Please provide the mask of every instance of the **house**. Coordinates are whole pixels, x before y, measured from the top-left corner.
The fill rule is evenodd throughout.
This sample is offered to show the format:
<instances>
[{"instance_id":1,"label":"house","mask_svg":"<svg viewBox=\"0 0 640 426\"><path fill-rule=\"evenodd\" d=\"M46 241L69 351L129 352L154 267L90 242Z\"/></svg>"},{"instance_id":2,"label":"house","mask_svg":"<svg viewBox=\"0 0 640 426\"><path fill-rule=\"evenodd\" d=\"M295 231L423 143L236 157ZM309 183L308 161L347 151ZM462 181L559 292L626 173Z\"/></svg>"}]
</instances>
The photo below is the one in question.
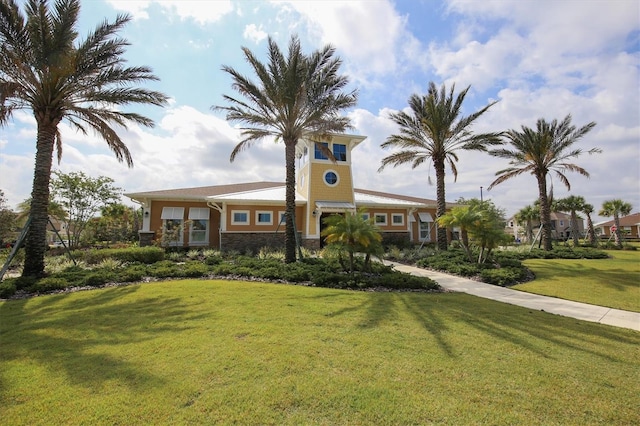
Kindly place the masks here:
<instances>
[{"instance_id":1,"label":"house","mask_svg":"<svg viewBox=\"0 0 640 426\"><path fill-rule=\"evenodd\" d=\"M551 212L550 215L551 219L552 239L559 240L565 240L571 237L571 215L560 212ZM519 239L526 242L526 223L519 223L514 216L507 220L505 230L506 234L513 235L515 240ZM580 237L584 236L585 232L584 222L582 218L578 216L577 224L578 228L578 232ZM536 219L532 221L533 237L536 238L540 225L540 219Z\"/></svg>"},{"instance_id":2,"label":"house","mask_svg":"<svg viewBox=\"0 0 640 426\"><path fill-rule=\"evenodd\" d=\"M144 246L159 242L164 245L186 247L207 247L224 250L257 250L265 246L283 247L284 243L285 184L281 182L252 182L189 188L130 193L124 195L143 206L143 226L140 232L140 245ZM318 147L313 141L305 139L299 141L296 150L297 161L295 225L302 247L319 248L324 244L321 234L324 226L323 219L329 215L363 208L365 217L372 218L380 229L385 243L419 243L436 241L436 201L353 187L352 166L352 151L367 137L355 135L340 134L321 144L334 155L336 162L329 159L325 150Z\"/></svg>"},{"instance_id":3,"label":"house","mask_svg":"<svg viewBox=\"0 0 640 426\"><path fill-rule=\"evenodd\" d=\"M626 239L640 239L640 212L638 213L633 213L627 216L621 217L619 219L620 230ZM612 220L601 222L594 224L595 231L597 235L603 236L606 238L610 237L612 233L611 227L614 226L614 220Z\"/></svg>"}]
</instances>

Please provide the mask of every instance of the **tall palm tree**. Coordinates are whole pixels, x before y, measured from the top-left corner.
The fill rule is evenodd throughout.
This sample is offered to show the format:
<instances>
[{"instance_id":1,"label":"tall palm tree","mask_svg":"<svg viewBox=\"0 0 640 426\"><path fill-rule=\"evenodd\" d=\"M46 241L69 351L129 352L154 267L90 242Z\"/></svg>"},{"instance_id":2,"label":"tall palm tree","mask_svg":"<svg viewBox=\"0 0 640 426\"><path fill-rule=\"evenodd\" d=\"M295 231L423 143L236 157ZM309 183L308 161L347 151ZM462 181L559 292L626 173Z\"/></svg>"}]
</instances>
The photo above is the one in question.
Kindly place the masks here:
<instances>
[{"instance_id":1,"label":"tall palm tree","mask_svg":"<svg viewBox=\"0 0 640 426\"><path fill-rule=\"evenodd\" d=\"M83 40L78 40L77 26L80 7L80 0L59 0L51 7L46 0L29 0L24 7L24 16L15 0L0 0L0 125L6 124L15 110L26 109L33 111L37 126L36 156L30 210L31 222L26 242L23 276L41 276L44 272L44 256L46 245L47 212L49 201L49 187L54 147L59 161L62 153L62 140L58 125L65 119L74 128L86 134L90 128L105 141L118 160L133 165L129 150L111 125L125 127L129 122L153 127L153 121L143 115L120 111L123 104L150 104L161 106L166 103L166 96L161 93L140 88L135 84L157 79L148 67L125 67L123 55L128 42L117 36L118 31L131 19L125 15L119 15L113 23L103 22Z\"/></svg>"},{"instance_id":2,"label":"tall palm tree","mask_svg":"<svg viewBox=\"0 0 640 426\"><path fill-rule=\"evenodd\" d=\"M586 202L583 196L570 196L554 201L554 211L569 212L571 217L571 232L574 246L579 246L579 233L577 212L583 211Z\"/></svg>"},{"instance_id":3,"label":"tall palm tree","mask_svg":"<svg viewBox=\"0 0 640 426\"><path fill-rule=\"evenodd\" d=\"M591 246L596 246L597 244L595 231L592 219L591 214L594 210L594 205L587 203L585 203L582 208L582 212L586 214L587 220L587 231L586 238Z\"/></svg>"},{"instance_id":4,"label":"tall palm tree","mask_svg":"<svg viewBox=\"0 0 640 426\"><path fill-rule=\"evenodd\" d=\"M527 242L532 242L534 238L533 233L533 220L539 219L540 213L539 207L534 205L529 205L524 207L517 212L515 216L516 222L520 223L521 222L525 222L525 235Z\"/></svg>"},{"instance_id":5,"label":"tall palm tree","mask_svg":"<svg viewBox=\"0 0 640 426\"><path fill-rule=\"evenodd\" d=\"M632 208L631 204L620 199L611 199L603 202L599 215L604 216L613 216L615 226L614 237L616 246L622 249L622 244L620 224L620 215L625 216L631 213Z\"/></svg>"},{"instance_id":6,"label":"tall palm tree","mask_svg":"<svg viewBox=\"0 0 640 426\"><path fill-rule=\"evenodd\" d=\"M489 186L489 190L495 186L523 173L529 173L535 176L538 186L540 206L540 220L542 227L542 245L545 250L552 250L550 207L549 195L547 189L547 177L550 171L554 171L556 175L569 191L571 184L563 172L567 171L576 172L589 178L589 174L585 169L567 161L578 157L583 153L582 149L572 147L576 142L584 136L596 125L595 121L578 128L571 124L571 115L567 115L560 123L555 119L550 123L542 119L537 120L536 130L522 125L522 131L512 130L507 131L505 135L506 141L511 144L511 149L503 148L489 151L492 155L509 160L510 167L500 170L496 174L497 178ZM601 152L599 148L593 148L586 152L590 154Z\"/></svg>"},{"instance_id":7,"label":"tall palm tree","mask_svg":"<svg viewBox=\"0 0 640 426\"><path fill-rule=\"evenodd\" d=\"M291 36L286 57L272 38L268 37L268 64L263 64L246 46L241 49L258 80L252 81L230 66L223 66L222 70L232 76L232 87L243 97L222 96L231 106L214 106L213 109L226 111L228 120L243 123L241 130L242 141L232 151L230 160L234 161L237 154L265 137L274 137L283 141L285 146L286 190L285 263L296 261L296 244L294 224L295 206L295 146L302 137L326 140L333 133L340 133L351 127L349 118L339 116L340 112L356 105L357 91L344 92L349 78L337 73L342 62L338 57L334 57L335 49L328 45L307 55L303 54L298 36Z\"/></svg>"},{"instance_id":8,"label":"tall palm tree","mask_svg":"<svg viewBox=\"0 0 640 426\"><path fill-rule=\"evenodd\" d=\"M400 127L400 133L389 136L381 146L383 148L395 148L399 150L382 159L381 165L378 171L382 171L388 165L398 166L409 162L413 169L427 161L432 162L436 173L437 201L436 217L442 217L446 212L445 189L445 164L449 166L456 180L458 172L456 166L458 150L471 150L486 151L488 146L500 143L500 133L490 133L474 134L471 130L472 124L496 102L492 102L469 116L462 116L462 105L470 86L454 97L455 85L452 85L448 94L444 83L439 91L434 82L430 82L427 94L423 96L415 94L409 98L410 113L402 111L390 114L390 118ZM437 234L438 249L447 250L447 241L446 228L439 227Z\"/></svg>"}]
</instances>

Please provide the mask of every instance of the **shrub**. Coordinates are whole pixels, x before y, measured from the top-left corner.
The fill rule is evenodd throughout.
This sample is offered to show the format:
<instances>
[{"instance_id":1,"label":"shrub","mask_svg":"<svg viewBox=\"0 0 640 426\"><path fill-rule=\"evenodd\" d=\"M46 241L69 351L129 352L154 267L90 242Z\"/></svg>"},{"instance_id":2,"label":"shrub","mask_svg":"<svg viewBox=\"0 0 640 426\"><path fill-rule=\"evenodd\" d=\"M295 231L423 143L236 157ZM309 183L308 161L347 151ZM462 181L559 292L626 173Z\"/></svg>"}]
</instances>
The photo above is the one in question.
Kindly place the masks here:
<instances>
[{"instance_id":1,"label":"shrub","mask_svg":"<svg viewBox=\"0 0 640 426\"><path fill-rule=\"evenodd\" d=\"M144 277L148 275L147 269L145 265L138 264L132 265L120 271L118 275L118 280L122 282L132 282L141 281Z\"/></svg>"},{"instance_id":2,"label":"shrub","mask_svg":"<svg viewBox=\"0 0 640 426\"><path fill-rule=\"evenodd\" d=\"M482 281L491 284L502 286L509 286L525 280L527 276L527 270L523 267L519 268L507 267L502 268L482 270L480 274Z\"/></svg>"},{"instance_id":3,"label":"shrub","mask_svg":"<svg viewBox=\"0 0 640 426\"><path fill-rule=\"evenodd\" d=\"M0 298L4 299L9 298L15 294L17 290L16 287L15 279L8 279L1 282L0 283Z\"/></svg>"},{"instance_id":4,"label":"shrub","mask_svg":"<svg viewBox=\"0 0 640 426\"><path fill-rule=\"evenodd\" d=\"M66 280L56 277L47 277L37 281L35 285L31 287L32 291L39 292L46 292L58 290L67 288L69 284Z\"/></svg>"},{"instance_id":5,"label":"shrub","mask_svg":"<svg viewBox=\"0 0 640 426\"><path fill-rule=\"evenodd\" d=\"M209 271L209 269L206 264L197 261L193 261L185 264L182 269L183 273L183 276L188 277L201 277L207 275Z\"/></svg>"},{"instance_id":6,"label":"shrub","mask_svg":"<svg viewBox=\"0 0 640 426\"><path fill-rule=\"evenodd\" d=\"M87 251L73 251L72 254L76 259L83 259L88 264L97 264L108 258L112 258L126 263L138 262L147 264L151 264L163 260L165 256L164 249L157 247L129 247L131 248L113 249L94 249Z\"/></svg>"},{"instance_id":7,"label":"shrub","mask_svg":"<svg viewBox=\"0 0 640 426\"><path fill-rule=\"evenodd\" d=\"M101 269L99 270L95 270L87 274L82 281L82 285L87 286L93 286L95 287L103 285L107 283L117 281L117 275L112 271Z\"/></svg>"}]
</instances>

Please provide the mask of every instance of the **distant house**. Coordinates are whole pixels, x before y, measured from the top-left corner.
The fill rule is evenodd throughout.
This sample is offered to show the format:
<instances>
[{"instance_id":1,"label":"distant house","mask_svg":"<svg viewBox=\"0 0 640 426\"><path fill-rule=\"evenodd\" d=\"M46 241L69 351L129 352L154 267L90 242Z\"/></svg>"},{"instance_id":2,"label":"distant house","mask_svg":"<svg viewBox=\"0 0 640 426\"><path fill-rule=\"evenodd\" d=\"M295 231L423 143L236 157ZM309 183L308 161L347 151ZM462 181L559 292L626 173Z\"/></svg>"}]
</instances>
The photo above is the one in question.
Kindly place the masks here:
<instances>
[{"instance_id":1,"label":"distant house","mask_svg":"<svg viewBox=\"0 0 640 426\"><path fill-rule=\"evenodd\" d=\"M571 237L571 215L559 212L550 212L551 219L552 239L559 240L565 240ZM515 215L507 220L505 230L506 233L514 236L514 240L520 239L520 241L526 242L526 223L518 223L515 218ZM580 238L584 236L585 232L584 222L582 218L578 216L578 231ZM533 234L534 239L537 235L540 227L540 220L538 219L532 220Z\"/></svg>"},{"instance_id":2,"label":"distant house","mask_svg":"<svg viewBox=\"0 0 640 426\"><path fill-rule=\"evenodd\" d=\"M638 213L633 213L627 216L621 217L619 218L619 222L622 234L627 238L636 239L640 238L640 212ZM613 218L612 220L596 223L594 226L596 233L607 238L612 235L611 227L615 224Z\"/></svg>"},{"instance_id":3,"label":"distant house","mask_svg":"<svg viewBox=\"0 0 640 426\"><path fill-rule=\"evenodd\" d=\"M284 242L285 184L281 182L252 182L132 193L124 194L144 207L143 227L140 233L140 246L146 246L158 241L165 245L185 247L208 247L225 250L256 250L265 246L283 247ZM295 224L302 246L319 249L323 244L321 233L324 227L323 219L329 215L363 208L365 217L372 218L380 229L386 243L416 243L436 241L436 201L366 189L353 188L352 168L352 151L367 137L341 134L322 144L334 155L336 161L331 161L323 150L310 140L300 140L297 145L296 207Z\"/></svg>"}]
</instances>

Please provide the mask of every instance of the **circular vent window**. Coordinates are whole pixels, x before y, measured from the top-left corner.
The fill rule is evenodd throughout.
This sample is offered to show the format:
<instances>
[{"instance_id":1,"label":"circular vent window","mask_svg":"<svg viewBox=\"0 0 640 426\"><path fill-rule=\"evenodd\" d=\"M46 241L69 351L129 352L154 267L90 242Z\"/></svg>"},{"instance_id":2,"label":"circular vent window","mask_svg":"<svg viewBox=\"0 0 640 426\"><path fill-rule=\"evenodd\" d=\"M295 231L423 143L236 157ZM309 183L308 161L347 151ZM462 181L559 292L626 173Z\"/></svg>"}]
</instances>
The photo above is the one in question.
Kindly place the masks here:
<instances>
[{"instance_id":1,"label":"circular vent window","mask_svg":"<svg viewBox=\"0 0 640 426\"><path fill-rule=\"evenodd\" d=\"M324 180L326 184L330 186L334 186L338 183L339 179L337 173L331 170L324 173Z\"/></svg>"}]
</instances>

